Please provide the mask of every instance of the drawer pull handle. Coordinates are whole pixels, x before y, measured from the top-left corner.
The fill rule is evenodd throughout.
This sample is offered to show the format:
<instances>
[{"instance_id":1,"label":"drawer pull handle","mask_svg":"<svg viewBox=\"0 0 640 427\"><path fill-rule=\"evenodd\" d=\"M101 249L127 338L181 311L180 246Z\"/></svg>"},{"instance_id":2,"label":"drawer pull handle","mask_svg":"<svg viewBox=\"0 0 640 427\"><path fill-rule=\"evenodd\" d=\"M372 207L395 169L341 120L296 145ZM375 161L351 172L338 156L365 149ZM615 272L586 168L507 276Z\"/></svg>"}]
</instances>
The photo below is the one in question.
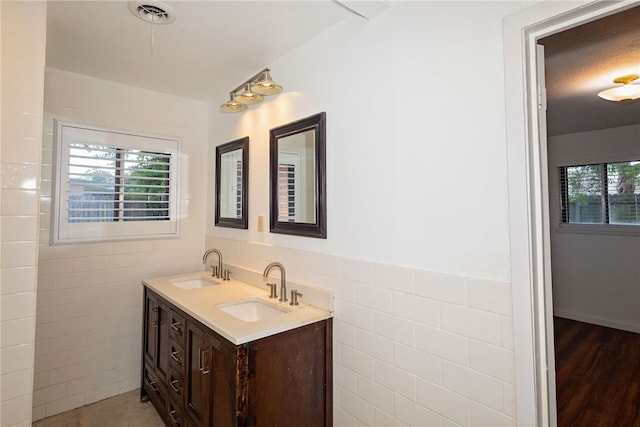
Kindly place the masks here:
<instances>
[{"instance_id":1,"label":"drawer pull handle","mask_svg":"<svg viewBox=\"0 0 640 427\"><path fill-rule=\"evenodd\" d=\"M158 318L159 316L158 311L158 307L156 306L154 306L151 311L156 314L155 319L155 321L151 321L150 323L152 327L157 327L158 325Z\"/></svg>"},{"instance_id":2,"label":"drawer pull handle","mask_svg":"<svg viewBox=\"0 0 640 427\"><path fill-rule=\"evenodd\" d=\"M208 348L204 349L199 349L199 370L201 371L202 375L206 375L210 372L208 368L204 367L203 364L204 354L209 352L211 350Z\"/></svg>"},{"instance_id":3,"label":"drawer pull handle","mask_svg":"<svg viewBox=\"0 0 640 427\"><path fill-rule=\"evenodd\" d=\"M182 333L182 328L180 327L181 323L179 322L172 322L171 324L171 328L175 331L179 333Z\"/></svg>"},{"instance_id":4,"label":"drawer pull handle","mask_svg":"<svg viewBox=\"0 0 640 427\"><path fill-rule=\"evenodd\" d=\"M149 383L148 383L151 389L154 393L158 392L159 389L157 388L156 383L155 381L149 381Z\"/></svg>"},{"instance_id":5,"label":"drawer pull handle","mask_svg":"<svg viewBox=\"0 0 640 427\"><path fill-rule=\"evenodd\" d=\"M176 410L173 410L169 412L169 415L174 424L179 425L179 420L177 418L176 414Z\"/></svg>"},{"instance_id":6,"label":"drawer pull handle","mask_svg":"<svg viewBox=\"0 0 640 427\"><path fill-rule=\"evenodd\" d=\"M173 379L170 383L171 388L177 393L180 393L180 391L178 387L175 385L179 382L178 381L177 379Z\"/></svg>"},{"instance_id":7,"label":"drawer pull handle","mask_svg":"<svg viewBox=\"0 0 640 427\"><path fill-rule=\"evenodd\" d=\"M171 354L171 358L178 363L181 363L181 359L178 357L179 351L172 351Z\"/></svg>"}]
</instances>

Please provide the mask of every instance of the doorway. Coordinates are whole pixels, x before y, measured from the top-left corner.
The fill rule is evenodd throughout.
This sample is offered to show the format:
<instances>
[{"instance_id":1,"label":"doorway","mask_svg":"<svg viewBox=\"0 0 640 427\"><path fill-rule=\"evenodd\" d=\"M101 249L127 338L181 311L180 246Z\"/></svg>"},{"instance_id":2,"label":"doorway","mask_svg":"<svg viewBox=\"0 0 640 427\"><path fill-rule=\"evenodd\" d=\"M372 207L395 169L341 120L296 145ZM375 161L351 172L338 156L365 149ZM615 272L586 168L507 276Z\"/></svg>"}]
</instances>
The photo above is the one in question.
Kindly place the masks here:
<instances>
[{"instance_id":1,"label":"doorway","mask_svg":"<svg viewBox=\"0 0 640 427\"><path fill-rule=\"evenodd\" d=\"M547 325L552 325L551 276L548 173L545 129L538 129L540 115L537 85L539 75L536 56L536 43L541 38L637 5L637 1L613 2L587 2L567 4L563 2L544 2L506 18L504 23L506 103L508 158L512 285L516 374L516 405L519 425L556 425L554 392L553 334Z\"/></svg>"},{"instance_id":2,"label":"doorway","mask_svg":"<svg viewBox=\"0 0 640 427\"><path fill-rule=\"evenodd\" d=\"M554 317L547 321L547 336L553 335L547 358L555 360L555 370L550 370L549 388L555 385L558 425L628 425L639 410L631 388L627 391L625 380L640 381L640 369L632 366L640 352L640 341L633 332L640 332L640 291L636 284L640 272L637 268L639 234L635 200L639 169L635 165L640 159L637 136L640 131L640 104L637 100L620 103L602 99L595 95L610 84L609 75L639 73L640 7L636 6L542 37L537 42L544 47L544 77L547 98L546 133L549 221L549 253L553 303L545 308ZM614 363L627 368L622 376ZM630 345L616 347L616 342ZM553 399L553 389L548 396Z\"/></svg>"}]
</instances>

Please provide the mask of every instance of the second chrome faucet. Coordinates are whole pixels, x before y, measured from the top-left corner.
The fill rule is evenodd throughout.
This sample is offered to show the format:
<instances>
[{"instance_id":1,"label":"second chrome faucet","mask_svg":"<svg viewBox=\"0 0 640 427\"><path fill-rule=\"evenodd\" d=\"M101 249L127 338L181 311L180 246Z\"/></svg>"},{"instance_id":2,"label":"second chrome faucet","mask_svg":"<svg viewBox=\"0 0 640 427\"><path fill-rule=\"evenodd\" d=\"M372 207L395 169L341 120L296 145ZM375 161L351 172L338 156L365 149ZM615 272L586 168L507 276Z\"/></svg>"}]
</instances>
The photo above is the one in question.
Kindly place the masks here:
<instances>
[{"instance_id":1,"label":"second chrome faucet","mask_svg":"<svg viewBox=\"0 0 640 427\"><path fill-rule=\"evenodd\" d=\"M284 302L288 301L286 294L286 274L284 266L278 262L272 262L266 266L265 271L264 269L263 275L265 278L268 277L270 271L274 268L279 268L281 273L281 283L280 296L279 301Z\"/></svg>"}]
</instances>

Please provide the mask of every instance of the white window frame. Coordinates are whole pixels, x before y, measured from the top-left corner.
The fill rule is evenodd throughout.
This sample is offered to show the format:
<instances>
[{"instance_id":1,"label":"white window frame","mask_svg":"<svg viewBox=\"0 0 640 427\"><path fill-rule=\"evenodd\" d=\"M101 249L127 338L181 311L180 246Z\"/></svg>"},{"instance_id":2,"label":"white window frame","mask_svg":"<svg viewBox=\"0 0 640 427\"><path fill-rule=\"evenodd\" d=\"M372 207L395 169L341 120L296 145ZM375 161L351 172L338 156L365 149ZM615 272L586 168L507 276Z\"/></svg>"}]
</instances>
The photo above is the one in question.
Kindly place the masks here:
<instances>
[{"instance_id":1,"label":"white window frame","mask_svg":"<svg viewBox=\"0 0 640 427\"><path fill-rule=\"evenodd\" d=\"M51 244L58 244L160 238L179 237L178 216L178 205L179 197L178 190L180 141L177 139L110 129L55 120L53 190L51 223ZM68 222L69 165L70 153L70 144L79 140L105 146L148 151L158 151L172 155L169 166L169 219L161 221L141 220L137 221L87 222Z\"/></svg>"}]
</instances>

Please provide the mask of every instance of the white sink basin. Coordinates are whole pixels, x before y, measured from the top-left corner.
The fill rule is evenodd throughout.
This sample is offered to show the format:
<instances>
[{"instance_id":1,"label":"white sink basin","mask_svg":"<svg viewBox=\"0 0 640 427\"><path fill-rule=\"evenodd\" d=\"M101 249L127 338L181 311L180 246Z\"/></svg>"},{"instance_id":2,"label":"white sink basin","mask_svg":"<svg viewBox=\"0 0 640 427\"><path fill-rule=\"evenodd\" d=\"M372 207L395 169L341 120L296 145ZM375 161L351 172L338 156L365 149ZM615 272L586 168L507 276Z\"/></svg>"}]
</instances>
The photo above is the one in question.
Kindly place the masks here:
<instances>
[{"instance_id":1,"label":"white sink basin","mask_svg":"<svg viewBox=\"0 0 640 427\"><path fill-rule=\"evenodd\" d=\"M170 283L179 288L184 289L196 289L219 284L219 282L213 280L208 278L195 276L197 277L186 278L182 278L170 280Z\"/></svg>"},{"instance_id":2,"label":"white sink basin","mask_svg":"<svg viewBox=\"0 0 640 427\"><path fill-rule=\"evenodd\" d=\"M253 298L254 299L247 299L221 305L218 306L219 309L245 322L254 322L265 319L284 314L289 311L287 308L279 306L275 304L271 304L261 300Z\"/></svg>"}]
</instances>

